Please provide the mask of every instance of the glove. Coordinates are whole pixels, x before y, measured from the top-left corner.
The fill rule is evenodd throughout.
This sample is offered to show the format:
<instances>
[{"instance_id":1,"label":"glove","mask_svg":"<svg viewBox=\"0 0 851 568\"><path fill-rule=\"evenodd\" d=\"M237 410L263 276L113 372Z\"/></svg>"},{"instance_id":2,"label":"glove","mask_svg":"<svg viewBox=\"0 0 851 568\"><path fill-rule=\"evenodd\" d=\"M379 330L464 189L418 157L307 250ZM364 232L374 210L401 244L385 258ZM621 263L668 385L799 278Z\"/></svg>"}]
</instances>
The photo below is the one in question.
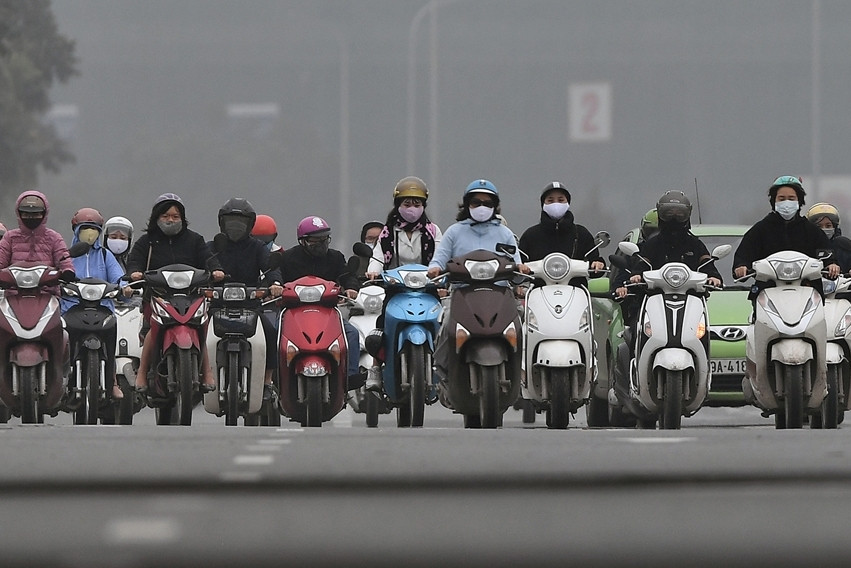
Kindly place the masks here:
<instances>
[{"instance_id":1,"label":"glove","mask_svg":"<svg viewBox=\"0 0 851 568\"><path fill-rule=\"evenodd\" d=\"M78 279L74 271L72 270L64 270L60 275L60 280L67 282L76 282Z\"/></svg>"}]
</instances>

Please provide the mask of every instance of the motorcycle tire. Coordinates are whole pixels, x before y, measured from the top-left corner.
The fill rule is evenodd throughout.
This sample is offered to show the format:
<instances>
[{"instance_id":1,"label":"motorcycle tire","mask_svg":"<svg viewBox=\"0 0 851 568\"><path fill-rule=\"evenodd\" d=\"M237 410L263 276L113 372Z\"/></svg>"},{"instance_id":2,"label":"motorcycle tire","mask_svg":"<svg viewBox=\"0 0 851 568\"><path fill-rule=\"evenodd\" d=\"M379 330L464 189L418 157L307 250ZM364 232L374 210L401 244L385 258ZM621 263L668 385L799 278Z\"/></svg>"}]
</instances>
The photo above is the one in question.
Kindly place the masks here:
<instances>
[{"instance_id":1,"label":"motorcycle tire","mask_svg":"<svg viewBox=\"0 0 851 568\"><path fill-rule=\"evenodd\" d=\"M803 427L804 408L803 395L803 365L782 365L783 373L784 395L784 405L786 424L786 429L799 429Z\"/></svg>"},{"instance_id":2,"label":"motorcycle tire","mask_svg":"<svg viewBox=\"0 0 851 568\"><path fill-rule=\"evenodd\" d=\"M309 378L302 377L305 383L306 391L305 401L306 413L306 420L304 425L307 427L322 427L322 409L323 405L322 394L322 381L318 378Z\"/></svg>"},{"instance_id":3,"label":"motorcycle tire","mask_svg":"<svg viewBox=\"0 0 851 568\"><path fill-rule=\"evenodd\" d=\"M192 420L192 412L194 408L194 399L196 392L195 384L199 378L198 356L196 352L188 350L179 350L177 363L178 403L176 407L178 411L178 419L180 425L189 426Z\"/></svg>"},{"instance_id":4,"label":"motorcycle tire","mask_svg":"<svg viewBox=\"0 0 851 568\"><path fill-rule=\"evenodd\" d=\"M34 424L39 422L39 415L38 400L36 367L18 367L19 377L21 412L21 422L24 424Z\"/></svg>"},{"instance_id":5,"label":"motorcycle tire","mask_svg":"<svg viewBox=\"0 0 851 568\"><path fill-rule=\"evenodd\" d=\"M552 367L547 370L550 380L550 410L548 416L548 427L552 429L565 429L568 427L570 415L570 387L573 370L563 367Z\"/></svg>"},{"instance_id":6,"label":"motorcycle tire","mask_svg":"<svg viewBox=\"0 0 851 568\"><path fill-rule=\"evenodd\" d=\"M839 407L838 385L839 377L839 369L838 365L829 365L827 368L827 388L828 392L821 405L821 424L824 429L834 429L838 427ZM816 421L814 416L811 424Z\"/></svg>"},{"instance_id":7,"label":"motorcycle tire","mask_svg":"<svg viewBox=\"0 0 851 568\"><path fill-rule=\"evenodd\" d=\"M536 421L536 411L534 403L530 400L521 398L518 400L520 407L522 411L522 420L523 424L534 424Z\"/></svg>"},{"instance_id":8,"label":"motorcycle tire","mask_svg":"<svg viewBox=\"0 0 851 568\"><path fill-rule=\"evenodd\" d=\"M86 424L91 425L97 424L98 418L98 410L101 392L100 383L100 361L99 354L93 350L88 350L86 354L86 362L84 374L85 380L86 418Z\"/></svg>"},{"instance_id":9,"label":"motorcycle tire","mask_svg":"<svg viewBox=\"0 0 851 568\"><path fill-rule=\"evenodd\" d=\"M124 396L118 403L118 407L116 413L117 423L123 425L132 425L133 419L136 393L134 387L133 389L124 375L117 375L115 380L118 381L119 386Z\"/></svg>"},{"instance_id":10,"label":"motorcycle tire","mask_svg":"<svg viewBox=\"0 0 851 568\"><path fill-rule=\"evenodd\" d=\"M499 365L489 366L479 366L478 369L481 378L480 385L479 400L481 427L488 429L499 428L501 414L499 402L500 388L499 377L503 375L502 370L504 363Z\"/></svg>"},{"instance_id":11,"label":"motorcycle tire","mask_svg":"<svg viewBox=\"0 0 851 568\"><path fill-rule=\"evenodd\" d=\"M366 418L366 426L369 428L377 428L379 421L379 409L381 402L378 394L370 391L366 391L364 397L364 402Z\"/></svg>"},{"instance_id":12,"label":"motorcycle tire","mask_svg":"<svg viewBox=\"0 0 851 568\"><path fill-rule=\"evenodd\" d=\"M427 386L431 381L429 376L431 367L426 365L428 359L424 345L418 345L408 344L403 352L406 362L401 369L407 369L410 380L410 389L408 399L408 403L410 407L410 427L422 427L424 422L425 399Z\"/></svg>"},{"instance_id":13,"label":"motorcycle tire","mask_svg":"<svg viewBox=\"0 0 851 568\"><path fill-rule=\"evenodd\" d=\"M229 352L228 355L226 371L226 405L225 422L226 426L236 426L238 422L239 412L239 357L237 352Z\"/></svg>"},{"instance_id":14,"label":"motorcycle tire","mask_svg":"<svg viewBox=\"0 0 851 568\"><path fill-rule=\"evenodd\" d=\"M683 371L678 371L660 371L664 376L664 396L659 423L660 429L672 430L677 430L681 428L682 411L683 381Z\"/></svg>"}]
</instances>

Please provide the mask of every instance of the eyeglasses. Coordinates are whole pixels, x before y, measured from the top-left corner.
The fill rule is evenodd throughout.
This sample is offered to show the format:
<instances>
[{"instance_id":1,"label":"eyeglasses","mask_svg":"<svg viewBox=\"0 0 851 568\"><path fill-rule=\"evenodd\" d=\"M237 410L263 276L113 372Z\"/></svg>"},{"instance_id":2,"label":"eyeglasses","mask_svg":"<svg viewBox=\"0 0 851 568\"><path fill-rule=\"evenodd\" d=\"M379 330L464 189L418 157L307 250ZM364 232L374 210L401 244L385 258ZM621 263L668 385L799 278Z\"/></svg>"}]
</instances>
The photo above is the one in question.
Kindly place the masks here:
<instances>
[{"instance_id":1,"label":"eyeglasses","mask_svg":"<svg viewBox=\"0 0 851 568\"><path fill-rule=\"evenodd\" d=\"M794 176L781 176L776 179L772 185L775 186L779 186L791 184L802 185L802 181L798 177Z\"/></svg>"},{"instance_id":2,"label":"eyeglasses","mask_svg":"<svg viewBox=\"0 0 851 568\"><path fill-rule=\"evenodd\" d=\"M485 206L486 207L494 207L494 202L491 200L483 200L476 198L470 199L470 205L473 207Z\"/></svg>"}]
</instances>

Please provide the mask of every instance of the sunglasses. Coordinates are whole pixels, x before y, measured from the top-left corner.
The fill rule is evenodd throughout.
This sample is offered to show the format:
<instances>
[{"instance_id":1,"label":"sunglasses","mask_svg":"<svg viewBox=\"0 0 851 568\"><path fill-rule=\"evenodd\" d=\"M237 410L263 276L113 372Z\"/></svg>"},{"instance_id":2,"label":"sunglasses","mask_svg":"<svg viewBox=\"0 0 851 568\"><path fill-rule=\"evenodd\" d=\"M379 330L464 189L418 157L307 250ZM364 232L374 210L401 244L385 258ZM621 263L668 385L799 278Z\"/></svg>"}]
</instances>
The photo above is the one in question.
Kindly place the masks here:
<instances>
[{"instance_id":1,"label":"sunglasses","mask_svg":"<svg viewBox=\"0 0 851 568\"><path fill-rule=\"evenodd\" d=\"M494 202L491 200L483 200L476 198L470 199L470 205L473 207L485 206L486 207L494 207Z\"/></svg>"}]
</instances>

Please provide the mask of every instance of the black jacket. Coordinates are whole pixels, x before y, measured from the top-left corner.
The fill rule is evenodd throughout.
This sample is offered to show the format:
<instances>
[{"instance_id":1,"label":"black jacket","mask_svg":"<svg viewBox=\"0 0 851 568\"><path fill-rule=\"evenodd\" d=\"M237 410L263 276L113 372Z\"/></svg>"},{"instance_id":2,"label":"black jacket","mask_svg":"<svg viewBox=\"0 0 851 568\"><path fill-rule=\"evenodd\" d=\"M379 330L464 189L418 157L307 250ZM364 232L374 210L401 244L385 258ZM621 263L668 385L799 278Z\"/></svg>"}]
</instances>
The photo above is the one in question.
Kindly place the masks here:
<instances>
[{"instance_id":1,"label":"black jacket","mask_svg":"<svg viewBox=\"0 0 851 568\"><path fill-rule=\"evenodd\" d=\"M709 251L699 238L688 231L683 231L674 233L662 230L643 242L639 246L639 254L650 262L653 269L658 269L668 262L681 262L685 264L692 270L698 270L699 265L707 260L710 255ZM714 263L709 263L699 270L703 273L723 281L723 280ZM652 269L641 261L635 266L634 273L639 273ZM625 274L622 283L629 279L630 274Z\"/></svg>"},{"instance_id":2,"label":"black jacket","mask_svg":"<svg viewBox=\"0 0 851 568\"><path fill-rule=\"evenodd\" d=\"M221 265L210 249L201 235L187 228L174 237L168 237L157 231L148 231L135 242L127 259L126 268L128 273L157 269L170 264L184 264L209 271L221 270Z\"/></svg>"},{"instance_id":3,"label":"black jacket","mask_svg":"<svg viewBox=\"0 0 851 568\"><path fill-rule=\"evenodd\" d=\"M586 259L586 254L594 248L594 238L584 226L574 223L573 212L569 211L560 219L554 220L542 210L540 223L528 228L521 236L519 242L520 250L527 255L527 260L532 261L539 260L551 253L556 252L562 253L573 259L604 262L598 249L594 250ZM576 279L584 282L571 282L571 284L585 284L584 279Z\"/></svg>"},{"instance_id":4,"label":"black jacket","mask_svg":"<svg viewBox=\"0 0 851 568\"><path fill-rule=\"evenodd\" d=\"M840 234L838 227L833 237L828 240L834 253L834 259L839 265L842 273L845 274L851 270L851 239Z\"/></svg>"},{"instance_id":5,"label":"black jacket","mask_svg":"<svg viewBox=\"0 0 851 568\"><path fill-rule=\"evenodd\" d=\"M360 286L358 278L348 270L344 256L339 250L329 249L326 255L322 257L313 257L300 245L288 249L282 253L280 270L283 283L291 282L301 277L311 275L339 283L345 289L359 290Z\"/></svg>"},{"instance_id":6,"label":"black jacket","mask_svg":"<svg viewBox=\"0 0 851 568\"><path fill-rule=\"evenodd\" d=\"M734 255L733 268L744 266L751 270L753 261L762 259L774 253L785 250L791 250L803 253L816 259L819 250L828 250L832 248L828 238L820 228L803 217L797 216L788 222L775 212L771 212L751 227L744 235Z\"/></svg>"},{"instance_id":7,"label":"black jacket","mask_svg":"<svg viewBox=\"0 0 851 568\"><path fill-rule=\"evenodd\" d=\"M222 251L216 253L216 257L220 263L224 272L228 275L231 282L239 282L251 286L268 286L275 282L282 283L280 271L278 269L270 270L261 281L260 274L268 268L269 252L264 243L253 237L247 237L235 242L228 240ZM213 243L207 243L211 250L215 250Z\"/></svg>"}]
</instances>

